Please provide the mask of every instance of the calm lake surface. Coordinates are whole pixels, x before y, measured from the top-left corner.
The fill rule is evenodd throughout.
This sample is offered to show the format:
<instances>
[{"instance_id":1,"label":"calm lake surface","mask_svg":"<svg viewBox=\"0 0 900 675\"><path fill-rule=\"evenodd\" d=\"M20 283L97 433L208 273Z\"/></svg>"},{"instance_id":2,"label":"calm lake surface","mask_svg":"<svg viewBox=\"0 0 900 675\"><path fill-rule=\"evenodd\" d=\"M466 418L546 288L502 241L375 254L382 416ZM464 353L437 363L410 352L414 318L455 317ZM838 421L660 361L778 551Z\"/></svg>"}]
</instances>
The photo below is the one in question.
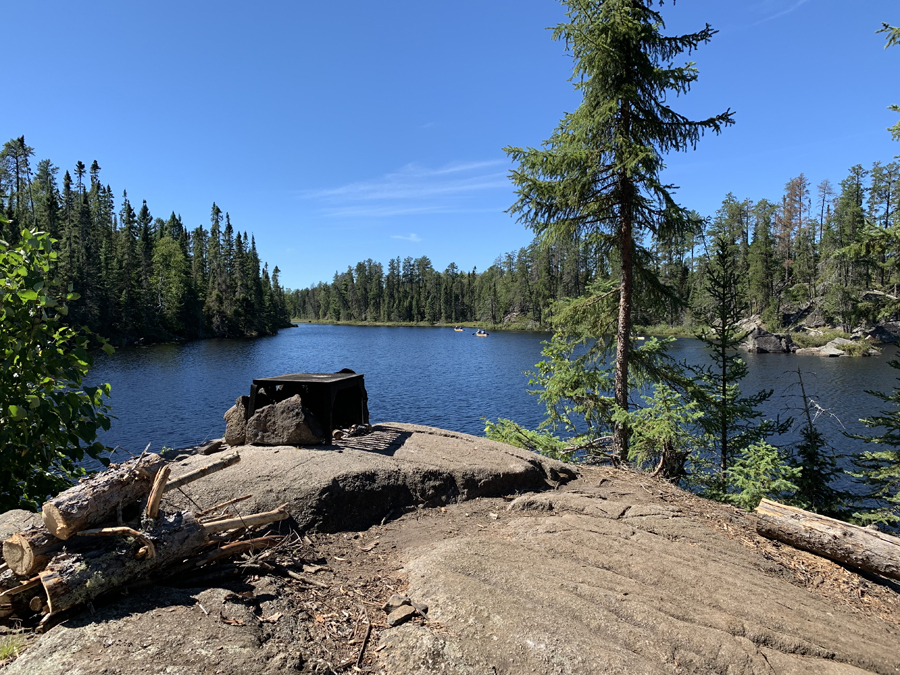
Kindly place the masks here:
<instances>
[{"instance_id":1,"label":"calm lake surface","mask_svg":"<svg viewBox=\"0 0 900 675\"><path fill-rule=\"evenodd\" d=\"M223 415L239 395L248 394L252 379L296 372L333 372L347 367L365 375L372 423L394 421L429 425L483 436L484 419L510 418L533 428L543 419L543 409L536 397L528 394L528 371L540 358L541 342L549 337L539 333L493 333L487 338L474 338L472 328L458 334L450 328L338 326L303 324L270 337L244 340L210 340L118 350L113 356L98 355L89 380L112 383L111 403L116 420L100 440L136 454L149 443L152 449L192 446L225 434ZM860 431L859 418L878 413L882 404L863 390L892 391L900 372L887 365L897 354L896 347L886 347L881 356L868 358L829 358L768 354L742 354L751 369L743 390L775 389L765 411L769 416L800 416L796 369L801 368L808 393L831 413L820 418L821 429L841 452L858 452L861 444L842 437L839 430ZM698 364L706 359L701 343L693 339L678 339L669 351L676 359Z\"/></svg>"}]
</instances>

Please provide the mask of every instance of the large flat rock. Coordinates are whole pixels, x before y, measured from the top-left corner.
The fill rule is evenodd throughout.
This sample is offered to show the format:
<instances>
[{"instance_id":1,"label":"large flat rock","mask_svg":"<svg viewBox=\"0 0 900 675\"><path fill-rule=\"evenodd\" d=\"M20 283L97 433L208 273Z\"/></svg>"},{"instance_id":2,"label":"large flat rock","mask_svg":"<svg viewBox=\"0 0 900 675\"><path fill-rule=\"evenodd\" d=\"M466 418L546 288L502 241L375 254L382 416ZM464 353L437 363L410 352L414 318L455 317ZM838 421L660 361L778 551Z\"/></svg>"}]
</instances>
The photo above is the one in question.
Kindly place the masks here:
<instances>
[{"instance_id":1,"label":"large flat rock","mask_svg":"<svg viewBox=\"0 0 900 675\"><path fill-rule=\"evenodd\" d=\"M614 484L575 491L524 496L513 502L504 527L450 540L412 554L407 567L410 597L429 606L429 618L442 627L437 633L426 626L403 626L383 635L388 673L479 673L726 673L730 675L773 673L900 673L897 627L858 614L788 582L776 567L736 540L722 536L684 508L662 503L637 486L630 489Z\"/></svg>"},{"instance_id":2,"label":"large flat rock","mask_svg":"<svg viewBox=\"0 0 900 675\"><path fill-rule=\"evenodd\" d=\"M241 455L240 463L184 488L184 494L168 493L165 500L188 509L194 504L207 507L245 493L254 495L246 510L266 511L285 503L300 531L314 528L329 531L364 528L387 517L397 516L404 507L421 504L435 505L481 497L491 497L543 489L551 482L565 481L576 476L572 468L560 462L483 438L421 426L405 424L381 424L369 435L348 439L330 447L268 447L242 446L232 449ZM209 457L193 456L172 472L174 477L211 461Z\"/></svg>"},{"instance_id":3,"label":"large flat rock","mask_svg":"<svg viewBox=\"0 0 900 675\"><path fill-rule=\"evenodd\" d=\"M351 672L361 659L362 671L398 675L452 674L457 675L587 675L595 673L766 675L900 673L900 595L896 583L864 578L833 563L758 537L750 514L700 498L639 473L606 468L579 469L477 437L411 425L391 424L328 448L239 448L242 462L166 496L170 508L179 499L199 509L249 492L255 498L240 505L242 514L286 503L298 527L308 533L274 554L281 565L300 566L308 581L262 572L204 582L212 588L179 588L196 584L197 578L171 579L163 586L130 589L76 613L41 637L3 671L3 675L195 675L219 675ZM408 594L424 616L390 629L380 607L394 592ZM32 518L20 511L0 517L0 530ZM210 461L202 455L182 461L174 476ZM366 624L372 627L368 650L360 657Z\"/></svg>"}]
</instances>

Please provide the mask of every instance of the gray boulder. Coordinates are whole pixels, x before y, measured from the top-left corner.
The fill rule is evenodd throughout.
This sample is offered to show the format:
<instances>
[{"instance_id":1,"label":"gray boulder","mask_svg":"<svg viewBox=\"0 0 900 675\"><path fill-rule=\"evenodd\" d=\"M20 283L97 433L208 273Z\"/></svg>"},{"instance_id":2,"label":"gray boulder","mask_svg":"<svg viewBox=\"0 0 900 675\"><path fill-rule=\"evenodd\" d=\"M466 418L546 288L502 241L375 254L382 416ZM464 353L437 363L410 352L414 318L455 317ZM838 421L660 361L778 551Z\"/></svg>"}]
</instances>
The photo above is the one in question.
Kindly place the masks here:
<instances>
[{"instance_id":1,"label":"gray boulder","mask_svg":"<svg viewBox=\"0 0 900 675\"><path fill-rule=\"evenodd\" d=\"M247 420L246 419L246 408L249 402L249 396L240 396L236 401L234 406L228 409L224 415L226 422L225 443L231 446L237 446L245 444Z\"/></svg>"},{"instance_id":2,"label":"gray boulder","mask_svg":"<svg viewBox=\"0 0 900 675\"><path fill-rule=\"evenodd\" d=\"M324 434L320 425L309 409L304 407L300 395L294 395L290 399L266 406L256 412L246 423L245 443L253 445L279 446L286 445L317 445L323 442Z\"/></svg>"},{"instance_id":3,"label":"gray boulder","mask_svg":"<svg viewBox=\"0 0 900 675\"><path fill-rule=\"evenodd\" d=\"M886 344L896 344L900 338L900 324L893 322L888 322L884 324L876 326L865 335L870 338L878 342Z\"/></svg>"},{"instance_id":4,"label":"gray boulder","mask_svg":"<svg viewBox=\"0 0 900 675\"><path fill-rule=\"evenodd\" d=\"M750 353L789 353L796 350L796 346L789 335L775 334L769 332L757 326L748 334L745 346Z\"/></svg>"}]
</instances>

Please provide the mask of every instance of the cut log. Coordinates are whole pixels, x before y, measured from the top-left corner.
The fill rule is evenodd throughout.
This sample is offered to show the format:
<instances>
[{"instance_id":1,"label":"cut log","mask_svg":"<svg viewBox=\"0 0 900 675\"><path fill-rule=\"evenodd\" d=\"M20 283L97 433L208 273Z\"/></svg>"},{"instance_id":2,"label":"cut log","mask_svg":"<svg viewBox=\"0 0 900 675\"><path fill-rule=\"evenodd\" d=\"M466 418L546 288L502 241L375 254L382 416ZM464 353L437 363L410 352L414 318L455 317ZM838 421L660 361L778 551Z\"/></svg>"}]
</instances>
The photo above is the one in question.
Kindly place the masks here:
<instances>
[{"instance_id":1,"label":"cut log","mask_svg":"<svg viewBox=\"0 0 900 675\"><path fill-rule=\"evenodd\" d=\"M224 458L218 461L190 472L168 482L165 487L165 492L167 492L204 477L212 473L222 470L239 462L240 458L239 454L235 453Z\"/></svg>"},{"instance_id":2,"label":"cut log","mask_svg":"<svg viewBox=\"0 0 900 675\"><path fill-rule=\"evenodd\" d=\"M228 530L262 525L286 519L289 515L286 510L288 504L284 504L273 511L213 521L203 524L204 529L208 534L212 534Z\"/></svg>"},{"instance_id":3,"label":"cut log","mask_svg":"<svg viewBox=\"0 0 900 675\"><path fill-rule=\"evenodd\" d=\"M49 532L63 541L79 531L113 518L120 505L127 505L147 495L151 490L156 474L167 462L157 454L147 454L106 470L67 490L44 504L42 510L43 521Z\"/></svg>"},{"instance_id":4,"label":"cut log","mask_svg":"<svg viewBox=\"0 0 900 675\"><path fill-rule=\"evenodd\" d=\"M188 512L179 512L172 515L162 517L150 528L144 531L145 535L155 542L156 556L151 558L136 559L134 554L140 544L126 544L126 540L114 540L117 545L98 555L95 550L90 556L66 552L57 554L39 577L47 596L50 613L56 614L70 607L93 600L100 594L126 585L150 575L160 568L192 556L202 550L207 543L207 536L201 524Z\"/></svg>"},{"instance_id":5,"label":"cut log","mask_svg":"<svg viewBox=\"0 0 900 675\"><path fill-rule=\"evenodd\" d=\"M44 527L35 526L14 534L3 543L3 556L9 568L16 574L20 576L31 576L44 568L49 561L52 553L61 549L63 545L63 541L55 537Z\"/></svg>"},{"instance_id":6,"label":"cut log","mask_svg":"<svg viewBox=\"0 0 900 675\"><path fill-rule=\"evenodd\" d=\"M756 528L759 535L776 540L843 564L900 581L900 539L876 530L872 530L764 499L756 509L758 518Z\"/></svg>"}]
</instances>

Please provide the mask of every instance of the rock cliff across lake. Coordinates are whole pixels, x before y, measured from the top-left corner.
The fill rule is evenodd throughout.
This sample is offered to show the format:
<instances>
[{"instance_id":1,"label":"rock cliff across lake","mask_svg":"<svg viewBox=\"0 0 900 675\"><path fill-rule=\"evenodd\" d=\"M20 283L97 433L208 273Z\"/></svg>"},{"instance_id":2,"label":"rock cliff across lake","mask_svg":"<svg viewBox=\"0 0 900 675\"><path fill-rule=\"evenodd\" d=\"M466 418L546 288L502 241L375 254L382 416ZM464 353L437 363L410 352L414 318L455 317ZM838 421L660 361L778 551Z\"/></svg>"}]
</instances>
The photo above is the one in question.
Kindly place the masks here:
<instances>
[{"instance_id":1,"label":"rock cliff across lake","mask_svg":"<svg viewBox=\"0 0 900 675\"><path fill-rule=\"evenodd\" d=\"M94 673L137 675L167 672L218 675L346 672L487 674L550 673L898 673L900 622L900 587L888 581L862 577L833 563L756 536L753 515L707 501L641 474L609 468L573 467L481 438L414 425L384 424L365 436L344 439L331 447L240 447L241 461L210 478L165 494L166 508L205 507L248 492L255 496L240 506L248 514L286 503L297 532L290 546L233 566L227 578L171 579L158 586L112 596L38 637L3 675ZM14 511L0 516L0 535L19 529L29 514ZM184 472L210 461L201 455L183 460ZM278 573L293 555L295 574Z\"/></svg>"}]
</instances>

